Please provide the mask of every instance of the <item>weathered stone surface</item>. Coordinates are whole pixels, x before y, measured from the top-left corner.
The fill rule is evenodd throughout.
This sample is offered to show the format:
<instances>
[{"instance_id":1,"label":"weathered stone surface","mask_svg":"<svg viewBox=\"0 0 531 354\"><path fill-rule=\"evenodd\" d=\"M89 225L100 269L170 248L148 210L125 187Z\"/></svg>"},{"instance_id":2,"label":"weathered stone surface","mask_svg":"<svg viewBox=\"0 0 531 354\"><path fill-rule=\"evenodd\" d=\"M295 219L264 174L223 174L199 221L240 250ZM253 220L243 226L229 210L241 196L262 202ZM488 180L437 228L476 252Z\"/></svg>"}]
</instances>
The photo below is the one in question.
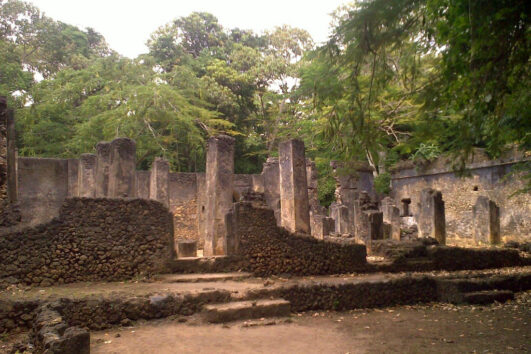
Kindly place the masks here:
<instances>
[{"instance_id":1,"label":"weathered stone surface","mask_svg":"<svg viewBox=\"0 0 531 354\"><path fill-rule=\"evenodd\" d=\"M318 172L315 163L308 158L306 161L306 170L308 190L308 196L310 212L313 212L319 214L325 214L324 208L320 206L318 195Z\"/></svg>"},{"instance_id":2,"label":"weathered stone surface","mask_svg":"<svg viewBox=\"0 0 531 354\"><path fill-rule=\"evenodd\" d=\"M279 162L278 158L270 157L269 156L263 166L262 177L264 185L264 194L265 200L270 209L274 211L275 218L278 226L281 226L281 217L280 212L281 208L280 195L280 177Z\"/></svg>"},{"instance_id":3,"label":"weathered stone surface","mask_svg":"<svg viewBox=\"0 0 531 354\"><path fill-rule=\"evenodd\" d=\"M242 301L223 304L206 305L203 314L205 320L211 323L224 323L232 321L269 317L290 316L290 302L282 299L273 299L271 300Z\"/></svg>"},{"instance_id":4,"label":"weathered stone surface","mask_svg":"<svg viewBox=\"0 0 531 354\"><path fill-rule=\"evenodd\" d=\"M167 207L169 207L169 161L156 157L152 165L150 177L150 199L156 200L160 202Z\"/></svg>"},{"instance_id":5,"label":"weathered stone surface","mask_svg":"<svg viewBox=\"0 0 531 354\"><path fill-rule=\"evenodd\" d=\"M311 213L310 217L311 223L311 228L312 236L318 239L323 239L327 236L335 232L335 222L332 218L325 215Z\"/></svg>"},{"instance_id":6,"label":"weathered stone surface","mask_svg":"<svg viewBox=\"0 0 531 354\"><path fill-rule=\"evenodd\" d=\"M442 198L442 192L429 188L422 190L421 197L418 209L417 221L419 233L419 237L431 237L436 239L440 244L444 245L446 242L446 233L445 210L444 202Z\"/></svg>"},{"instance_id":7,"label":"weathered stone surface","mask_svg":"<svg viewBox=\"0 0 531 354\"><path fill-rule=\"evenodd\" d=\"M225 216L232 207L233 199L234 146L235 139L225 135L221 135L212 137L208 140L208 146L206 166L206 181L205 226L206 228L204 246L204 256L221 255L227 254L226 244L227 228L225 222Z\"/></svg>"},{"instance_id":8,"label":"weathered stone surface","mask_svg":"<svg viewBox=\"0 0 531 354\"><path fill-rule=\"evenodd\" d=\"M7 195L10 203L15 203L18 201L18 197L17 190L18 192L17 161L16 142L15 123L14 110L7 110L6 120L7 126Z\"/></svg>"},{"instance_id":9,"label":"weathered stone surface","mask_svg":"<svg viewBox=\"0 0 531 354\"><path fill-rule=\"evenodd\" d=\"M79 159L78 182L79 197L85 197L90 198L95 196L95 171L96 167L97 159L96 155L92 154L82 154Z\"/></svg>"},{"instance_id":10,"label":"weathered stone surface","mask_svg":"<svg viewBox=\"0 0 531 354\"><path fill-rule=\"evenodd\" d=\"M243 269L254 273L259 276L267 276L275 274L310 275L347 273L358 271L366 266L366 251L365 246L356 244L343 244L318 240L314 237L294 235L275 225L273 211L265 207L259 207L256 202L244 202L239 202L237 231L240 239L240 253L246 261L242 264Z\"/></svg>"},{"instance_id":11,"label":"weathered stone surface","mask_svg":"<svg viewBox=\"0 0 531 354\"><path fill-rule=\"evenodd\" d=\"M96 154L97 158L95 176L95 196L100 198L103 197L109 197L109 178L111 159L111 144L108 142L99 142L96 146Z\"/></svg>"},{"instance_id":12,"label":"weathered stone surface","mask_svg":"<svg viewBox=\"0 0 531 354\"><path fill-rule=\"evenodd\" d=\"M79 191L78 187L79 183L79 159L68 159L67 162L68 187L67 192L67 197L75 197L79 196Z\"/></svg>"},{"instance_id":13,"label":"weathered stone surface","mask_svg":"<svg viewBox=\"0 0 531 354\"><path fill-rule=\"evenodd\" d=\"M178 257L197 257L197 241L195 240L177 240L176 245L177 243L177 253Z\"/></svg>"},{"instance_id":14,"label":"weathered stone surface","mask_svg":"<svg viewBox=\"0 0 531 354\"><path fill-rule=\"evenodd\" d=\"M7 102L6 97L0 96L0 201L6 200L7 204Z\"/></svg>"},{"instance_id":15,"label":"weathered stone surface","mask_svg":"<svg viewBox=\"0 0 531 354\"><path fill-rule=\"evenodd\" d=\"M347 206L335 203L332 203L329 208L330 212L330 218L334 219L335 225L334 229L336 234L342 235L351 233L351 224L349 214L349 210Z\"/></svg>"},{"instance_id":16,"label":"weathered stone surface","mask_svg":"<svg viewBox=\"0 0 531 354\"><path fill-rule=\"evenodd\" d=\"M299 232L301 233L310 234L310 224L309 211L308 192L306 170L306 164L304 144L301 140L293 139L279 144L280 187L281 215L281 225L289 231L293 233Z\"/></svg>"},{"instance_id":17,"label":"weathered stone surface","mask_svg":"<svg viewBox=\"0 0 531 354\"><path fill-rule=\"evenodd\" d=\"M400 217L400 210L394 205L394 201L389 197L385 197L381 202L381 208L383 215L383 222L389 224L389 238L399 241L401 236L401 231L400 226L401 222Z\"/></svg>"},{"instance_id":18,"label":"weathered stone surface","mask_svg":"<svg viewBox=\"0 0 531 354\"><path fill-rule=\"evenodd\" d=\"M47 286L58 283L69 283L81 281L112 280L126 279L139 274L162 272L167 270L168 264L175 256L172 216L164 206L155 201L135 199L130 200L74 198L66 200L58 217L49 223L5 234L0 239L0 285L13 282L36 286Z\"/></svg>"},{"instance_id":19,"label":"weathered stone surface","mask_svg":"<svg viewBox=\"0 0 531 354\"><path fill-rule=\"evenodd\" d=\"M132 198L136 197L136 144L132 139L126 138L116 138L111 143L111 161L109 173L109 197L114 198Z\"/></svg>"},{"instance_id":20,"label":"weathered stone surface","mask_svg":"<svg viewBox=\"0 0 531 354\"><path fill-rule=\"evenodd\" d=\"M484 196L479 196L473 208L474 224L474 239L477 244L497 244L501 242L500 233L500 210L496 203Z\"/></svg>"},{"instance_id":21,"label":"weathered stone surface","mask_svg":"<svg viewBox=\"0 0 531 354\"><path fill-rule=\"evenodd\" d=\"M150 179L151 171L136 171L136 193L138 198L145 199L150 199Z\"/></svg>"},{"instance_id":22,"label":"weathered stone surface","mask_svg":"<svg viewBox=\"0 0 531 354\"><path fill-rule=\"evenodd\" d=\"M438 159L426 166L419 167L411 166L404 166L392 172L392 196L397 203L404 199L411 199L411 213L417 215L421 191L426 188L431 188L439 191L443 194L445 205L445 211L447 243L465 246L474 246L474 227L473 207L478 196L486 196L500 207L500 236L503 242L511 240L522 242L531 241L531 193L513 194L524 187L526 182L523 174L513 171L518 162L525 158L523 151L506 151L499 159L493 160L487 159L484 152L479 149L474 149L473 157L466 163L467 177L459 176L451 167L453 163L446 158ZM505 178L509 172L511 177Z\"/></svg>"}]
</instances>

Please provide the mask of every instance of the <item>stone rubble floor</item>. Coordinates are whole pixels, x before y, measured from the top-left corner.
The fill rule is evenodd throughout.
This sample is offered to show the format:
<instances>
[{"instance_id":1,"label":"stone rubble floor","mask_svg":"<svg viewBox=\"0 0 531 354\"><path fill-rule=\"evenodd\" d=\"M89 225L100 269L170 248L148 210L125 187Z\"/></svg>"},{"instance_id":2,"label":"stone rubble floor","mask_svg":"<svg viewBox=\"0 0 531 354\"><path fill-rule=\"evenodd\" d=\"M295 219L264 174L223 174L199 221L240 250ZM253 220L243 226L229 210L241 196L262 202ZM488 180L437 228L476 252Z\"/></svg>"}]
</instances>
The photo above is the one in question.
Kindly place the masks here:
<instances>
[{"instance_id":1,"label":"stone rubble floor","mask_svg":"<svg viewBox=\"0 0 531 354\"><path fill-rule=\"evenodd\" d=\"M220 273L210 274L195 274L177 275L173 274L157 275L151 278L116 282L87 282L59 285L41 288L21 287L12 287L0 292L0 300L33 300L48 301L60 298L81 299L93 297L119 296L147 296L151 294L183 294L190 293L195 294L217 290L231 291L236 297L243 296L249 291L263 289L273 289L301 285L322 284L333 285L370 282L375 283L412 276L418 277L427 276L432 276L444 278L463 277L486 277L494 275L518 274L531 273L531 266L525 267L516 267L469 271L456 271L452 272L444 271L426 272L392 273L349 274L324 276L288 277L290 278L276 277L263 278L249 277L244 273L224 273L225 278L229 274L235 275L234 279L222 280ZM187 279L187 282L175 281L180 277Z\"/></svg>"},{"instance_id":2,"label":"stone rubble floor","mask_svg":"<svg viewBox=\"0 0 531 354\"><path fill-rule=\"evenodd\" d=\"M531 349L531 291L517 294L516 299L503 304L496 303L488 306L454 305L437 303L411 306L401 306L377 309L361 309L342 312L309 312L294 314L288 318L281 318L234 322L224 325L205 324L193 318L184 323L169 319L138 323L133 326L95 332L91 332L91 354L188 353L346 353L528 353Z\"/></svg>"},{"instance_id":3,"label":"stone rubble floor","mask_svg":"<svg viewBox=\"0 0 531 354\"><path fill-rule=\"evenodd\" d=\"M116 327L103 331L91 331L91 353L280 353L374 353L393 352L422 353L489 352L504 353L514 351L531 352L531 291L516 294L516 300L501 304L479 306L438 303L336 312L321 311L292 314L289 318L241 321L221 325L207 324L201 320L199 313L191 316L172 316L159 320L140 320L127 327ZM45 302L60 298L79 299L108 298L125 298L139 296L210 293L214 290L230 291L233 299L244 298L250 292L262 289L270 290L301 285L323 284L330 285L376 283L411 277L464 278L488 278L499 275L516 275L531 274L531 266L476 271L399 273L350 274L327 276L257 278L245 273L187 274L170 274L119 282L100 282L68 284L42 288L12 287L0 292L0 301L34 301ZM12 343L23 340L24 332L0 336L0 354Z\"/></svg>"}]
</instances>

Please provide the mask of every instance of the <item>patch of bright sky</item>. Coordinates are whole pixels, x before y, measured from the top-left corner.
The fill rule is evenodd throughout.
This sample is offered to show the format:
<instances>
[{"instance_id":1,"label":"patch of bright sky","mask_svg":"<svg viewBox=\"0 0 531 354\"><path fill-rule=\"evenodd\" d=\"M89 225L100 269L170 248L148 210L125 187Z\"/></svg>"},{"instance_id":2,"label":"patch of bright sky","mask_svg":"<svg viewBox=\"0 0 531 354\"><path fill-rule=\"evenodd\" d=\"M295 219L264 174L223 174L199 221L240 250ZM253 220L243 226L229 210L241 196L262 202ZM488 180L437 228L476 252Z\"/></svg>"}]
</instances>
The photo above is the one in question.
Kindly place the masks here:
<instances>
[{"instance_id":1,"label":"patch of bright sky","mask_svg":"<svg viewBox=\"0 0 531 354\"><path fill-rule=\"evenodd\" d=\"M92 27L105 37L111 48L128 57L133 58L148 51L145 44L151 33L161 26L179 17L186 16L195 11L209 12L218 18L220 24L225 28L251 29L257 33L285 24L307 30L317 44L326 41L329 35L331 15L339 6L351 2L346 0L184 0L29 0L49 17L83 28Z\"/></svg>"}]
</instances>

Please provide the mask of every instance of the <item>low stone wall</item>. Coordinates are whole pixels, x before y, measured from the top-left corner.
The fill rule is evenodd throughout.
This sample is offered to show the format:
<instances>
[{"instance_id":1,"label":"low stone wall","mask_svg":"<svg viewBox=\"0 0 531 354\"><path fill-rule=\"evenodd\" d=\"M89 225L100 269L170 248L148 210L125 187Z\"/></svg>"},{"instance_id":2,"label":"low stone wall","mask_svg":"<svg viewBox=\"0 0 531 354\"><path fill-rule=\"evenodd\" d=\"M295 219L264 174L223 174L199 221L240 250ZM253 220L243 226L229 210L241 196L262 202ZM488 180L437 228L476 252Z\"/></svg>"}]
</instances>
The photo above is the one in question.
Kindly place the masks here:
<instances>
[{"instance_id":1,"label":"low stone wall","mask_svg":"<svg viewBox=\"0 0 531 354\"><path fill-rule=\"evenodd\" d=\"M353 272L363 269L366 264L366 246L354 244L341 244L319 240L311 237L293 235L276 226L276 219L272 210L254 206L249 202L240 202L235 205L237 216L236 231L240 241L240 253L246 259L245 266L250 271L259 276L266 276L276 274L307 275L336 274Z\"/></svg>"},{"instance_id":2,"label":"low stone wall","mask_svg":"<svg viewBox=\"0 0 531 354\"><path fill-rule=\"evenodd\" d=\"M47 286L58 283L68 283L80 281L111 280L126 279L140 274L161 272L167 270L175 256L173 242L173 225L172 216L160 202L136 199L96 199L72 198L65 201L60 212L59 217L46 224L3 235L0 239L0 285L21 283L36 286Z\"/></svg>"}]
</instances>

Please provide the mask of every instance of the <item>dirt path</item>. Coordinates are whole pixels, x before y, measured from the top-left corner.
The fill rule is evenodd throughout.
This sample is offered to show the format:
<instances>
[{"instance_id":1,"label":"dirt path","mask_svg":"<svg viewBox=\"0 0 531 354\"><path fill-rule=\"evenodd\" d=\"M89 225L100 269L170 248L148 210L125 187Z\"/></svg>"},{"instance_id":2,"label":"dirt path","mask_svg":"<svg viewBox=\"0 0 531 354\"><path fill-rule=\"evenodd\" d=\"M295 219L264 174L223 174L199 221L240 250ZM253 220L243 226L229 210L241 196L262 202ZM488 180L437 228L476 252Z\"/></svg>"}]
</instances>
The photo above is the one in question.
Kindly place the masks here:
<instances>
[{"instance_id":1,"label":"dirt path","mask_svg":"<svg viewBox=\"0 0 531 354\"><path fill-rule=\"evenodd\" d=\"M483 307L473 306L455 306L444 304L437 304L426 306L412 306L370 310L358 310L340 313L308 313L292 316L288 323L278 319L274 324L247 327L244 322L232 323L227 326L198 324L194 319L184 323L168 320L109 331L92 333L92 353L275 353L473 353L503 353L518 352L525 353L531 351L531 292L519 295L516 301ZM266 320L251 323L267 323L272 321Z\"/></svg>"}]
</instances>

